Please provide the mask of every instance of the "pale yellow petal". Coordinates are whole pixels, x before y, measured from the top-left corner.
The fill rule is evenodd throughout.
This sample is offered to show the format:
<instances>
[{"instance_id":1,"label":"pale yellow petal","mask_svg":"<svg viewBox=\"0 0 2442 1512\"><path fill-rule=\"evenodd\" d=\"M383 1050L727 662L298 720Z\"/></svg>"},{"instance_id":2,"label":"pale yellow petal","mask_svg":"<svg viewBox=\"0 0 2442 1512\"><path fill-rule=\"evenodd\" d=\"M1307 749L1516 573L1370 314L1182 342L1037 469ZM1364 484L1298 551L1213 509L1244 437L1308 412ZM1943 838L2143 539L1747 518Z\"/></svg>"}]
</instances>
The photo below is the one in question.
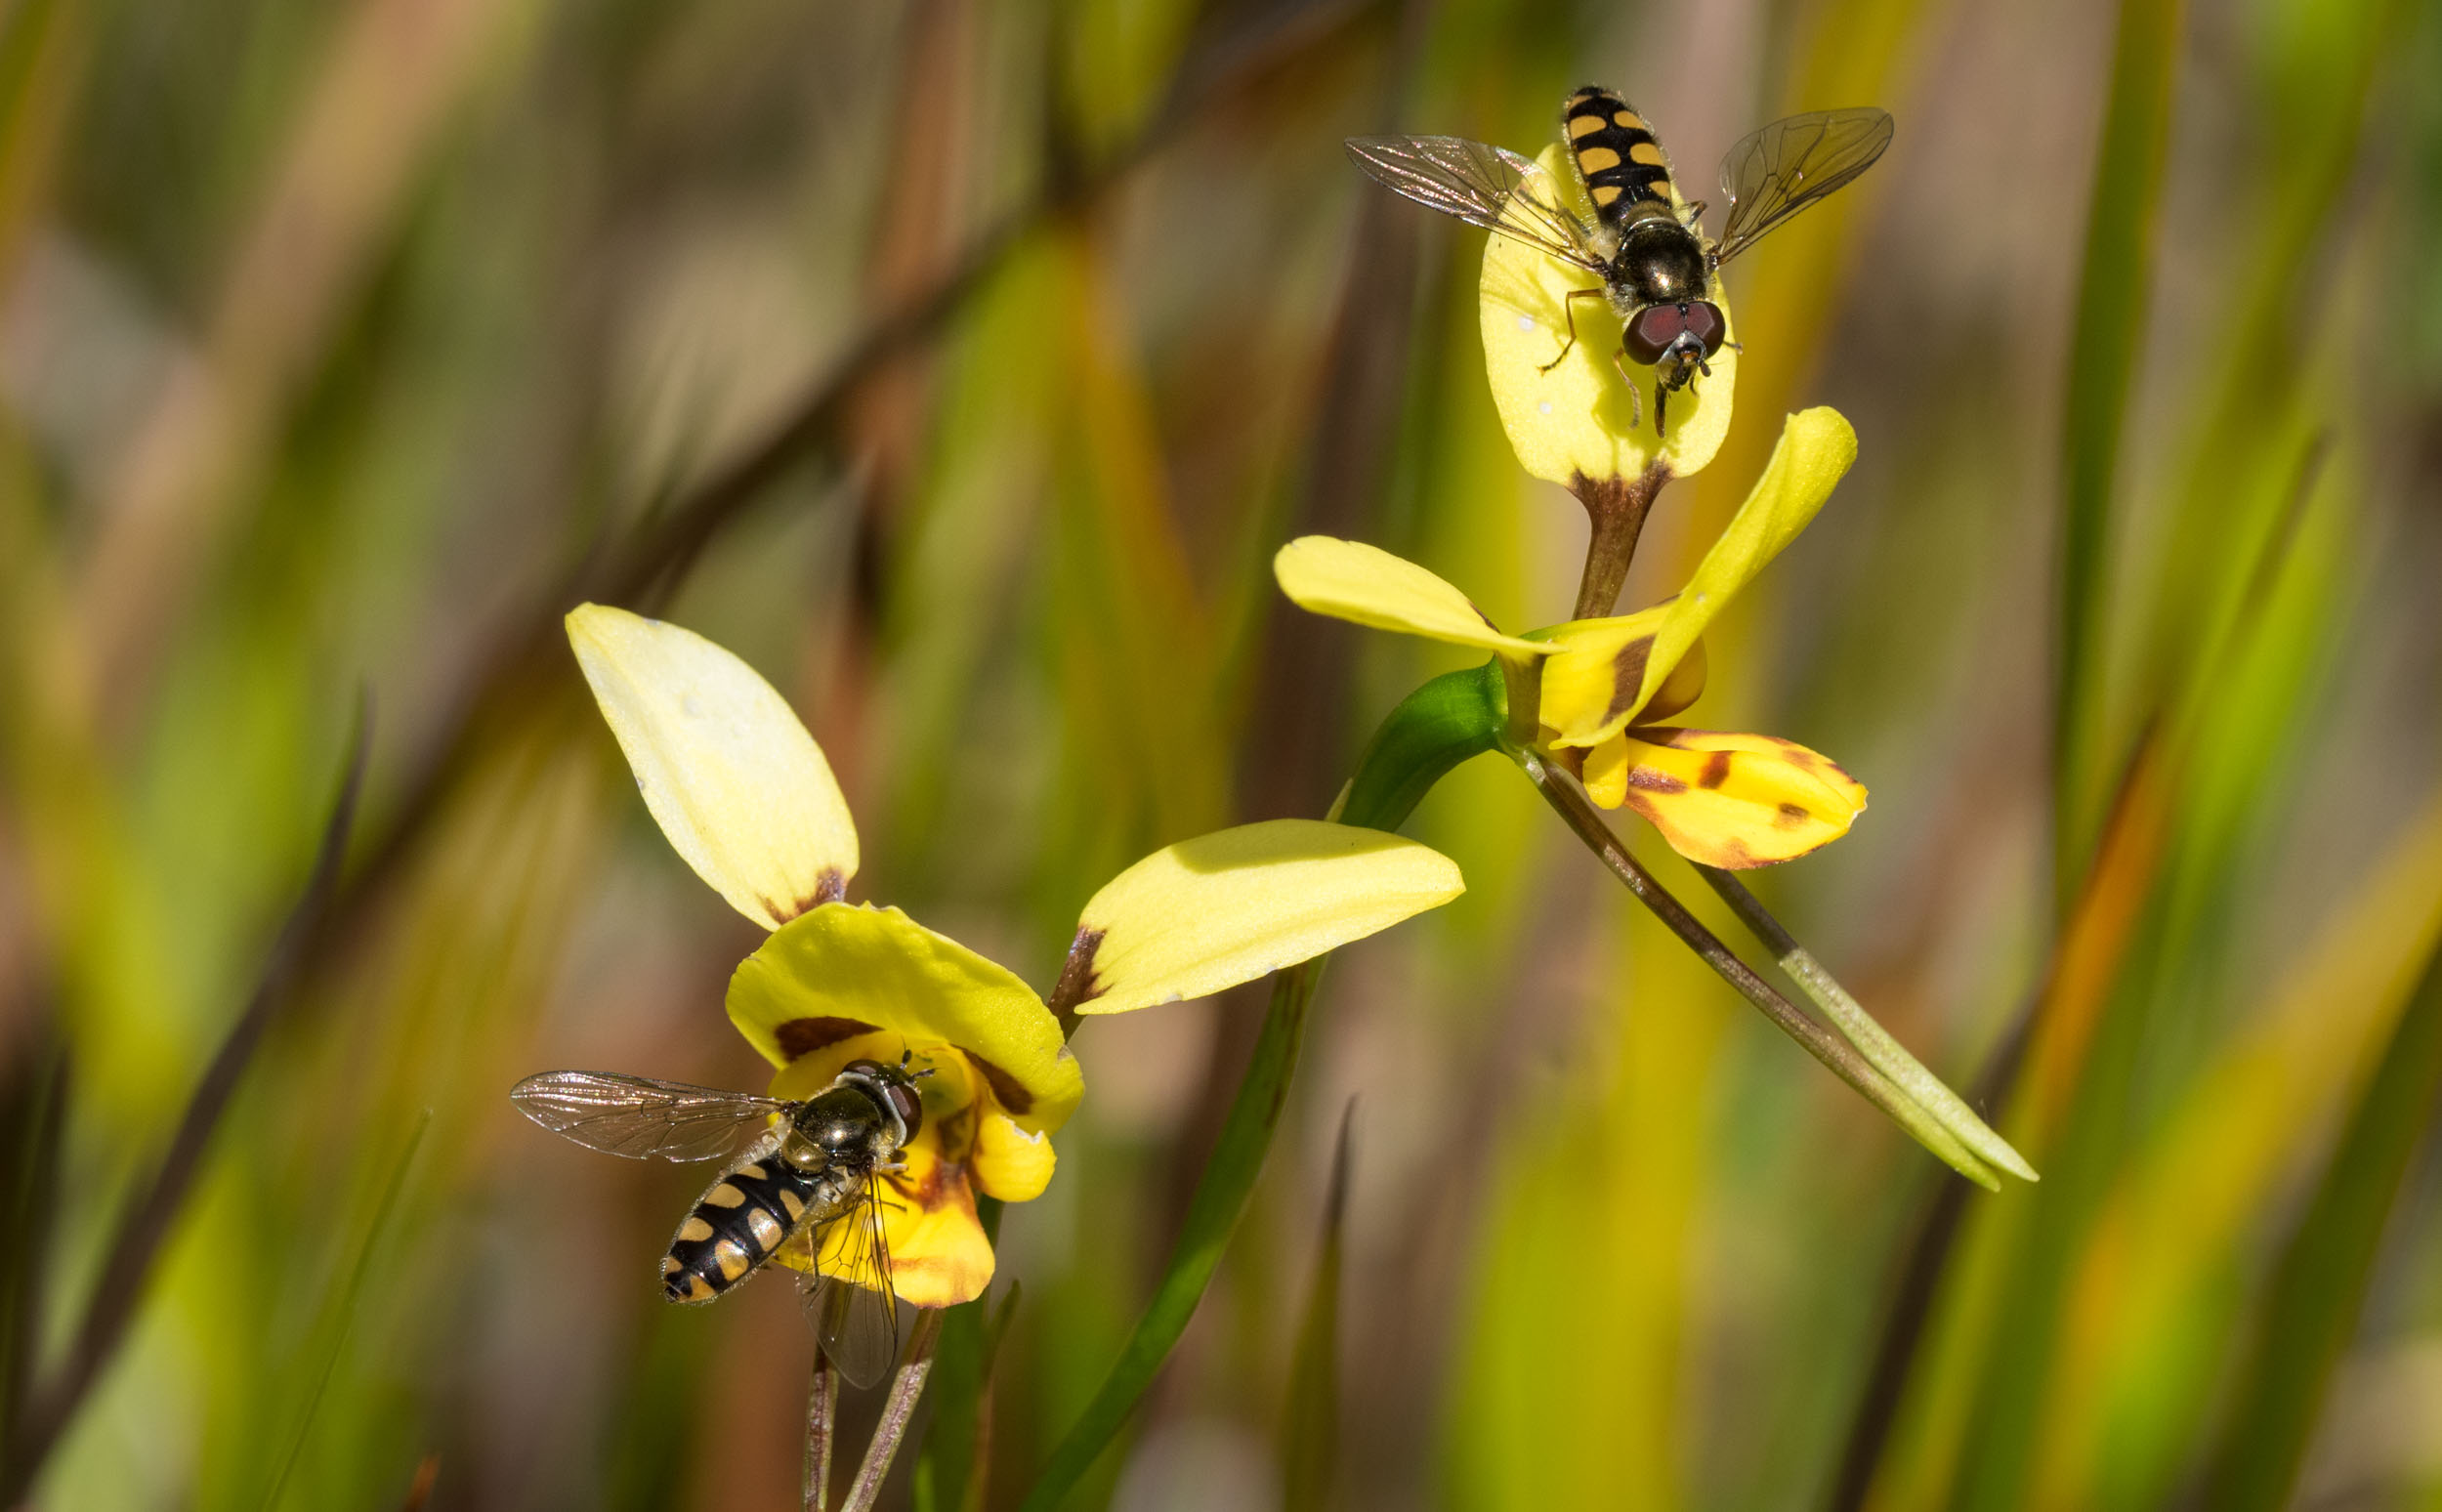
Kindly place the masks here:
<instances>
[{"instance_id":1,"label":"pale yellow petal","mask_svg":"<svg viewBox=\"0 0 2442 1512\"><path fill-rule=\"evenodd\" d=\"M999 1105L1029 1131L1052 1131L1068 1118L1082 1093L1081 1074L1053 1017L1023 980L972 950L914 922L900 910L833 903L818 907L774 933L732 976L727 1006L734 1024L765 1057L781 1066L876 1030L897 1036L921 1057L938 1047L954 1047L958 1066L987 1081ZM927 1088L928 1112L940 1090Z\"/></svg>"},{"instance_id":2,"label":"pale yellow petal","mask_svg":"<svg viewBox=\"0 0 2442 1512\"><path fill-rule=\"evenodd\" d=\"M1621 353L1622 322L1606 298L1568 299L1573 291L1603 289L1602 278L1514 238L1489 235L1480 282L1480 315L1490 382L1498 411L1521 465L1532 475L1566 484L1579 476L1591 480L1639 477L1657 457L1680 477L1702 470L1715 455L1729 426L1739 355L1727 344L1709 359L1711 372L1667 398L1667 429L1658 437L1653 369L1628 362ZM1561 170L1557 144L1541 154L1542 172L1528 180L1535 191L1557 198L1591 225L1592 212L1573 175ZM1710 298L1732 321L1726 292L1716 279ZM1577 341L1562 356L1573 318ZM1632 400L1621 366L1640 390Z\"/></svg>"},{"instance_id":3,"label":"pale yellow petal","mask_svg":"<svg viewBox=\"0 0 2442 1512\"><path fill-rule=\"evenodd\" d=\"M770 685L736 655L687 629L590 603L567 615L568 634L603 713L621 746L651 813L681 857L740 912L773 929L840 892L859 866L858 840L846 804L821 751L788 705Z\"/></svg>"},{"instance_id":4,"label":"pale yellow petal","mask_svg":"<svg viewBox=\"0 0 2442 1512\"><path fill-rule=\"evenodd\" d=\"M1100 891L1085 906L1079 924L1093 950L1090 997L1078 1006L1083 1014L1113 1013L1210 994L1377 932L1458 896L1464 886L1455 863L1425 846L1381 831L1306 819L1280 819L1225 830L1170 846L1135 863Z\"/></svg>"},{"instance_id":5,"label":"pale yellow petal","mask_svg":"<svg viewBox=\"0 0 2442 1512\"><path fill-rule=\"evenodd\" d=\"M1537 656L1551 653L1553 648L1500 633L1458 589L1421 567L1368 545L1324 536L1305 536L1287 543L1275 557L1275 574L1284 594L1307 610L1366 625L1515 655Z\"/></svg>"},{"instance_id":6,"label":"pale yellow petal","mask_svg":"<svg viewBox=\"0 0 2442 1512\"><path fill-rule=\"evenodd\" d=\"M1714 616L1810 523L1855 459L1858 442L1849 422L1830 407L1817 407L1789 416L1763 476L1667 610L1646 662L1641 691L1627 716L1637 718Z\"/></svg>"},{"instance_id":7,"label":"pale yellow petal","mask_svg":"<svg viewBox=\"0 0 2442 1512\"><path fill-rule=\"evenodd\" d=\"M1675 851L1692 861L1727 869L1743 869L1800 857L1844 834L1867 804L1867 790L1829 759L1803 746L1770 736L1642 726L1586 752L1581 778L1590 797L1605 807L1626 806L1654 824Z\"/></svg>"}]
</instances>

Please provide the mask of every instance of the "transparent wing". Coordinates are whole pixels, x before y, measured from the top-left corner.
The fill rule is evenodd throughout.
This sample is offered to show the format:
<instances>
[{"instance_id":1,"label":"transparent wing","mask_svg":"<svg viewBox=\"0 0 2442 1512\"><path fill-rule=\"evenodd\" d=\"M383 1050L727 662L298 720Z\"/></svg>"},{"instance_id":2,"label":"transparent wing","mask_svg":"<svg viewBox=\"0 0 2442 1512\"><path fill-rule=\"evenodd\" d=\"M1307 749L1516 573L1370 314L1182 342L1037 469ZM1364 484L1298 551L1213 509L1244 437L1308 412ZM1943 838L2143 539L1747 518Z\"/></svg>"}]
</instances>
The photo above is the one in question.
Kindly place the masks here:
<instances>
[{"instance_id":1,"label":"transparent wing","mask_svg":"<svg viewBox=\"0 0 2442 1512\"><path fill-rule=\"evenodd\" d=\"M865 1189L844 1213L827 1223L809 1229L806 1239L820 1274L800 1275L800 1301L824 1352L844 1378L860 1388L873 1385L889 1372L899 1353L898 1309L891 1283L891 1264L882 1220L883 1190L879 1173L867 1177Z\"/></svg>"},{"instance_id":2,"label":"transparent wing","mask_svg":"<svg viewBox=\"0 0 2442 1512\"><path fill-rule=\"evenodd\" d=\"M1507 149L1459 138L1396 135L1346 139L1345 147L1352 159L1369 176L1401 195L1473 225L1519 240L1573 265L1601 274L1607 266L1581 220L1558 203L1549 177L1534 162Z\"/></svg>"},{"instance_id":3,"label":"transparent wing","mask_svg":"<svg viewBox=\"0 0 2442 1512\"><path fill-rule=\"evenodd\" d=\"M1731 206L1715 253L1716 264L1726 264L1783 222L1859 176L1881 155L1894 135L1893 117L1878 108L1863 107L1794 115L1766 125L1738 143L1723 159L1720 182Z\"/></svg>"},{"instance_id":4,"label":"transparent wing","mask_svg":"<svg viewBox=\"0 0 2442 1512\"><path fill-rule=\"evenodd\" d=\"M631 1158L659 1157L675 1161L702 1160L726 1155L768 1127L770 1116L792 1106L782 1100L615 1073L567 1071L539 1074L521 1081L510 1093L513 1102L532 1122L589 1148Z\"/></svg>"}]
</instances>

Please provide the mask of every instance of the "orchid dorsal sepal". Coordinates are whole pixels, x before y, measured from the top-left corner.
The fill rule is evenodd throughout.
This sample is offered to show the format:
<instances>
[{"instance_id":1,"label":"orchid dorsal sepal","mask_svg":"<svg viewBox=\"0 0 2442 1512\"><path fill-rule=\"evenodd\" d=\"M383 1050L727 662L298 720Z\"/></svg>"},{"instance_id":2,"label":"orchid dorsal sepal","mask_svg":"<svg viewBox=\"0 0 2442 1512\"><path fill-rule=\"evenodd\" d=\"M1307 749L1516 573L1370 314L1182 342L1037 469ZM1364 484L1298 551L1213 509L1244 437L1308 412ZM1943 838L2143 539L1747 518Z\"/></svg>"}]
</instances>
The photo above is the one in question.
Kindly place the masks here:
<instances>
[{"instance_id":1,"label":"orchid dorsal sepal","mask_svg":"<svg viewBox=\"0 0 2442 1512\"><path fill-rule=\"evenodd\" d=\"M1368 544L1311 534L1290 541L1275 555L1275 574L1284 594L1309 611L1364 625L1489 651L1529 663L1554 653L1559 648L1501 632L1458 588L1422 567Z\"/></svg>"},{"instance_id":2,"label":"orchid dorsal sepal","mask_svg":"<svg viewBox=\"0 0 2442 1512\"><path fill-rule=\"evenodd\" d=\"M1455 863L1428 847L1379 830L1308 819L1275 819L1219 831L1169 846L1133 864L1095 895L1082 911L1068 977L1077 975L1074 1011L1087 1015L1111 1014L1210 994L1364 938L1458 897L1465 886Z\"/></svg>"},{"instance_id":3,"label":"orchid dorsal sepal","mask_svg":"<svg viewBox=\"0 0 2442 1512\"><path fill-rule=\"evenodd\" d=\"M1655 370L1625 362L1621 351L1621 325L1606 301L1571 295L1602 287L1598 277L1510 236L1489 236L1479 284L1479 309L1488 378L1500 417L1520 464L1533 476L1567 485L1641 477L1658 460L1675 477L1689 477L1710 463L1726 436L1732 413L1738 363L1735 328L1725 330L1726 344L1709 358L1710 371L1669 398L1666 429L1652 397ZM1544 151L1527 185L1594 225L1592 208L1556 144ZM1716 284L1710 298L1732 321L1727 293Z\"/></svg>"},{"instance_id":4,"label":"orchid dorsal sepal","mask_svg":"<svg viewBox=\"0 0 2442 1512\"><path fill-rule=\"evenodd\" d=\"M649 809L679 855L736 908L770 930L841 894L859 866L858 837L844 798L821 749L783 698L742 659L692 631L618 609L587 603L567 615L566 629L593 693L625 755Z\"/></svg>"},{"instance_id":5,"label":"orchid dorsal sepal","mask_svg":"<svg viewBox=\"0 0 2442 1512\"><path fill-rule=\"evenodd\" d=\"M1856 457L1857 443L1853 428L1836 410L1822 405L1789 415L1765 471L1655 630L1639 693L1607 735L1638 719L1689 650L1733 597L1804 529L1828 499Z\"/></svg>"}]
</instances>

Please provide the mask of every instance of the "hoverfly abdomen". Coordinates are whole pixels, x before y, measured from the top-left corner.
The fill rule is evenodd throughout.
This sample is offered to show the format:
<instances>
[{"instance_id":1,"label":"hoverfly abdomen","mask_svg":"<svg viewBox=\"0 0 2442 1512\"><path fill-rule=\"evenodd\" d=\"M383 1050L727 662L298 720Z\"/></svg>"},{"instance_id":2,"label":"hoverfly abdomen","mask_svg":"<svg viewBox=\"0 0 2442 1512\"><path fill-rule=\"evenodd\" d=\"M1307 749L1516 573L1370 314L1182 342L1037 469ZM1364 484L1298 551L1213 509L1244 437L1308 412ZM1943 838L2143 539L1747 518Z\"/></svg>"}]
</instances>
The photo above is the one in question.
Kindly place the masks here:
<instances>
[{"instance_id":1,"label":"hoverfly abdomen","mask_svg":"<svg viewBox=\"0 0 2442 1512\"><path fill-rule=\"evenodd\" d=\"M1616 231L1631 221L1656 215L1670 216L1673 204L1668 164L1655 136L1642 117L1619 96L1599 86L1587 86L1571 95L1562 111L1564 138L1601 223Z\"/></svg>"},{"instance_id":2,"label":"hoverfly abdomen","mask_svg":"<svg viewBox=\"0 0 2442 1512\"><path fill-rule=\"evenodd\" d=\"M680 1229L662 1262L665 1295L673 1302L704 1302L716 1298L766 1262L810 1217L820 1219L825 1206L836 1206L836 1198L826 1192L823 1172L804 1170L774 1151L733 1168L703 1196Z\"/></svg>"}]
</instances>

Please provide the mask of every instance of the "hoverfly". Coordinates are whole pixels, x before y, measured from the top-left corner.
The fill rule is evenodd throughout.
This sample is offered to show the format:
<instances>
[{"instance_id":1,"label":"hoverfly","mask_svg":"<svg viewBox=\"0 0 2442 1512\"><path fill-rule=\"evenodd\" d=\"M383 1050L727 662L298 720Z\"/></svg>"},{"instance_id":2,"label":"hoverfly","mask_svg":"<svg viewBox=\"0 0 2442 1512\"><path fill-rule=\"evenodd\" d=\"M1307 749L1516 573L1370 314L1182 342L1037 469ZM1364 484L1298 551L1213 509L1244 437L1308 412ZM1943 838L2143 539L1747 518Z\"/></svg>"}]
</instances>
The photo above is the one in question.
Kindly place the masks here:
<instances>
[{"instance_id":1,"label":"hoverfly","mask_svg":"<svg viewBox=\"0 0 2442 1512\"><path fill-rule=\"evenodd\" d=\"M826 1355L847 1380L863 1388L880 1379L898 1356L898 1317L882 1217L885 1174L899 1168L898 1154L922 1127L922 1102L904 1055L898 1068L867 1060L852 1061L827 1088L807 1100L793 1101L609 1072L563 1071L527 1077L511 1090L512 1101L529 1119L587 1148L628 1157L691 1161L727 1158L731 1161L684 1221L660 1263L664 1296L675 1304L710 1302L788 1247L819 1268L800 1273L800 1300Z\"/></svg>"},{"instance_id":2,"label":"hoverfly","mask_svg":"<svg viewBox=\"0 0 2442 1512\"><path fill-rule=\"evenodd\" d=\"M1573 93L1563 106L1562 128L1572 167L1595 213L1591 227L1537 181L1547 179L1538 164L1501 147L1458 138L1399 135L1347 139L1346 148L1362 170L1407 198L1543 251L1601 279L1603 287L1574 291L1566 301L1569 336L1545 372L1576 345L1575 311L1579 299L1606 298L1623 324L1621 348L1612 358L1629 387L1634 420L1642 418L1636 384L1619 357L1656 368L1657 435L1663 432L1665 398L1704 373L1728 335L1725 317L1709 297L1715 273L1776 227L1863 173L1886 148L1895 130L1889 113L1871 107L1806 113L1775 121L1740 141L1722 160L1721 184L1730 205L1719 240L1711 242L1699 229L1704 202L1680 203L1673 190L1669 163L1649 124L1616 93L1591 85Z\"/></svg>"}]
</instances>

